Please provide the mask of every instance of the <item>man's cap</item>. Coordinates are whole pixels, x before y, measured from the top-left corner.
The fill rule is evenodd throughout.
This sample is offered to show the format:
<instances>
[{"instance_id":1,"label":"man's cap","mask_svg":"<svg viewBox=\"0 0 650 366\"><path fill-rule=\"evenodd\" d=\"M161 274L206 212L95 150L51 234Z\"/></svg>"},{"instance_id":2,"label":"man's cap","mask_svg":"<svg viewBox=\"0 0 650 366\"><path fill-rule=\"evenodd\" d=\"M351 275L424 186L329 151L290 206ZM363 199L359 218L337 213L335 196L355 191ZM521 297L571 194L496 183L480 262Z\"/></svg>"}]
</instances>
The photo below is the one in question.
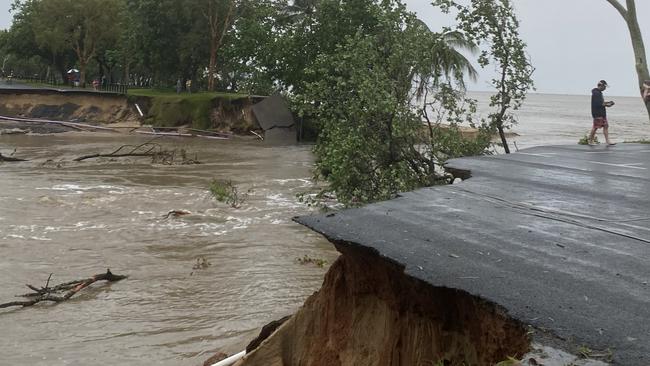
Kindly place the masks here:
<instances>
[{"instance_id":1,"label":"man's cap","mask_svg":"<svg viewBox=\"0 0 650 366\"><path fill-rule=\"evenodd\" d=\"M606 86L607 88L608 84L605 80L601 80L597 83L600 85Z\"/></svg>"}]
</instances>

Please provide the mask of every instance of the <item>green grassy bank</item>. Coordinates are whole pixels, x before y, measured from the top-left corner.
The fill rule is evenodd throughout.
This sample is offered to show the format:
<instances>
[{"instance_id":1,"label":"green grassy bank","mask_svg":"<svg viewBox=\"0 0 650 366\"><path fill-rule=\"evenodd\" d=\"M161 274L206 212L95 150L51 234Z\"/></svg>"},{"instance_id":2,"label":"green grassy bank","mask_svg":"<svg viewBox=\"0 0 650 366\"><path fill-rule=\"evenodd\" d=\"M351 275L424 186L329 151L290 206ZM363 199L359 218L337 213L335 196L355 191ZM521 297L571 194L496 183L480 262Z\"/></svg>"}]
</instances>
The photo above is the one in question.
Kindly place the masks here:
<instances>
[{"instance_id":1,"label":"green grassy bank","mask_svg":"<svg viewBox=\"0 0 650 366\"><path fill-rule=\"evenodd\" d=\"M173 91L149 89L129 89L128 94L129 101L145 106L147 111L147 122L155 126L168 127L187 125L197 129L211 130L216 127L214 119L215 113L220 114L221 119L232 119L242 115L241 109L250 104L250 99L248 95L242 94L209 92L185 93L178 94Z\"/></svg>"}]
</instances>

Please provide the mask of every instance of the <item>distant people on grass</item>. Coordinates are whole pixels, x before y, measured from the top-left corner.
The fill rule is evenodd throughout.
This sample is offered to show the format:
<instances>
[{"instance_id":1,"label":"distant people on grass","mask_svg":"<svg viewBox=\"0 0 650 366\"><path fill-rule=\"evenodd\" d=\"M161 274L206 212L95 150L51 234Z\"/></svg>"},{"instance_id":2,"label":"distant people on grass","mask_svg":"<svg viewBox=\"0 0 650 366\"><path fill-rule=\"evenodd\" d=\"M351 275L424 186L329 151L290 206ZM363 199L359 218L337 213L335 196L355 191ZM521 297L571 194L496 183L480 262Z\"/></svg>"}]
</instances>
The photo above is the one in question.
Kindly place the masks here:
<instances>
[{"instance_id":1,"label":"distant people on grass","mask_svg":"<svg viewBox=\"0 0 650 366\"><path fill-rule=\"evenodd\" d=\"M182 89L182 82L181 78L178 78L176 84L176 93L179 94L181 93Z\"/></svg>"},{"instance_id":2,"label":"distant people on grass","mask_svg":"<svg viewBox=\"0 0 650 366\"><path fill-rule=\"evenodd\" d=\"M192 80L190 79L189 78L186 82L186 88L187 92L191 94Z\"/></svg>"},{"instance_id":3,"label":"distant people on grass","mask_svg":"<svg viewBox=\"0 0 650 366\"><path fill-rule=\"evenodd\" d=\"M600 80L598 83L596 88L592 89L591 105L591 109L593 120L593 125L588 140L589 145L593 145L595 144L594 140L596 131L602 127L607 145L616 145L609 139L607 113L606 108L612 107L615 103L612 101L604 101L603 92L609 86L605 80Z\"/></svg>"},{"instance_id":4,"label":"distant people on grass","mask_svg":"<svg viewBox=\"0 0 650 366\"><path fill-rule=\"evenodd\" d=\"M100 82L98 78L97 78L92 81L93 90L96 91L98 91L99 90Z\"/></svg>"}]
</instances>

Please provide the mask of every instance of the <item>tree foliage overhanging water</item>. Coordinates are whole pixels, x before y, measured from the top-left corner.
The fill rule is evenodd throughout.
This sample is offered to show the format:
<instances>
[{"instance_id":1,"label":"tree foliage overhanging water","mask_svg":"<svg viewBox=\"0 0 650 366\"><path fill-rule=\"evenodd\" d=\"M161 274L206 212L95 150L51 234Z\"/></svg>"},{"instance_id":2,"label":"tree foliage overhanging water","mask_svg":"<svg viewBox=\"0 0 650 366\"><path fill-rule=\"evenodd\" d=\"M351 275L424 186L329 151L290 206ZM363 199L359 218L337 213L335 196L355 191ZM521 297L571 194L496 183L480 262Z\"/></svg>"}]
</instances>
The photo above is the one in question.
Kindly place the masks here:
<instances>
[{"instance_id":1,"label":"tree foliage overhanging water","mask_svg":"<svg viewBox=\"0 0 650 366\"><path fill-rule=\"evenodd\" d=\"M510 110L517 108L532 85L532 68L525 55L525 45L518 38L516 17L509 0L473 0L466 6L450 1L438 2L430 11L456 9L458 26L434 33L398 0L183 0L24 0L13 3L14 23L10 30L0 33L0 48L6 56L5 74L8 69L41 78L66 80L70 68L78 68L82 84L90 77L138 86L182 89L186 84L198 89L267 94L281 92L291 100L292 109L320 133L315 151L317 158L317 176L327 180L329 187L343 203L354 204L390 198L398 192L445 181L439 169L449 157L486 153L495 130L502 131L515 122ZM480 66L494 65L503 77L493 81L496 93L493 103L495 111L487 121L476 121L474 101L465 97L463 80L475 77L477 72L465 54L477 54ZM457 126L464 122L478 129L478 137L466 139Z\"/></svg>"}]
</instances>

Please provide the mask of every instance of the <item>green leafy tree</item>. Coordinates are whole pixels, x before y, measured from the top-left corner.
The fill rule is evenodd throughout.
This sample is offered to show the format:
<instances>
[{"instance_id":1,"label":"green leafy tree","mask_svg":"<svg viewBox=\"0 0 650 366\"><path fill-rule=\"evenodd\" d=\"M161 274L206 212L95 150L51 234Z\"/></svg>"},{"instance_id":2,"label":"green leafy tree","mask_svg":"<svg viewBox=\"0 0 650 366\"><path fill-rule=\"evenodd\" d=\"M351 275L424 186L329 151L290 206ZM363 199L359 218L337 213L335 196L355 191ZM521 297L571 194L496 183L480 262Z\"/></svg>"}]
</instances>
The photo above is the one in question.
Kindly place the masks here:
<instances>
[{"instance_id":1,"label":"green leafy tree","mask_svg":"<svg viewBox=\"0 0 650 366\"><path fill-rule=\"evenodd\" d=\"M280 18L276 27L276 34L278 34L277 47L283 51L278 56L277 62L271 68L272 75L279 83L280 88L300 93L307 84L316 80L318 75L303 72L314 64L319 55L334 53L338 45L348 37L354 35L358 32L367 33L374 27L377 18L368 11L376 1L372 0L318 0L298 2L286 8L284 17Z\"/></svg>"},{"instance_id":2,"label":"green leafy tree","mask_svg":"<svg viewBox=\"0 0 650 366\"><path fill-rule=\"evenodd\" d=\"M58 48L64 46L74 51L80 70L80 83L85 84L86 70L89 63L96 55L98 51L98 45L104 40L116 34L115 22L122 4L121 0L48 0L37 2L35 12L38 16L38 22L33 23L34 32L38 43L42 46L50 44Z\"/></svg>"},{"instance_id":3,"label":"green leafy tree","mask_svg":"<svg viewBox=\"0 0 650 366\"><path fill-rule=\"evenodd\" d=\"M13 14L13 20L12 25L7 35L6 51L14 61L22 64L13 65L18 69L25 70L25 64L34 59L39 57L41 64L51 66L60 76L64 81L66 74L66 66L73 61L74 55L71 50L66 49L60 39L51 39L52 43L44 42L40 42L35 33L35 29L39 22L38 8L39 0L33 0L19 1L17 0L12 3L11 11ZM46 75L49 78L54 78L54 72L50 72L51 68L47 68ZM55 38L51 33L48 37Z\"/></svg>"},{"instance_id":4,"label":"green leafy tree","mask_svg":"<svg viewBox=\"0 0 650 366\"><path fill-rule=\"evenodd\" d=\"M644 42L638 20L635 0L625 0L625 6L617 0L605 0L609 3L617 10L624 20L628 28L632 43L635 60L635 67L638 78L638 85L641 92L643 92L643 85L646 80L650 80L650 75L648 67L647 54L645 48ZM648 101L643 101L645 105L650 119L650 100Z\"/></svg>"},{"instance_id":5,"label":"green leafy tree","mask_svg":"<svg viewBox=\"0 0 650 366\"><path fill-rule=\"evenodd\" d=\"M222 45L225 36L235 19L238 5L237 0L201 0L201 5L203 6L205 18L206 18L209 32L209 43L210 53L208 69L208 90L212 92L215 88L215 84L217 59L217 53Z\"/></svg>"},{"instance_id":6,"label":"green leafy tree","mask_svg":"<svg viewBox=\"0 0 650 366\"><path fill-rule=\"evenodd\" d=\"M235 19L231 29L226 35L220 57L218 61L220 66L220 87L226 89L244 91L254 94L271 94L274 90L274 77L271 71L286 52L280 46L279 41L282 37L278 30L281 28L278 24L285 21L285 5L273 0L241 1L238 11L238 15Z\"/></svg>"},{"instance_id":7,"label":"green leafy tree","mask_svg":"<svg viewBox=\"0 0 650 366\"><path fill-rule=\"evenodd\" d=\"M397 193L445 181L439 170L445 158L469 151L483 152L488 142L482 141L473 148L458 146L461 139L455 124L440 129L440 121L453 122L466 112L451 100L458 102L458 95L452 92L454 81L468 65L462 62L447 65L437 64L441 58L452 60L437 44L442 36L430 33L399 1L376 2L366 2L364 9L355 9L364 21L353 28L357 31L342 39L330 52L319 54L307 71L305 92L299 95L303 114L314 116L322 123L322 130L315 148L318 172L321 178L326 179L340 202L351 205L391 198ZM421 118L433 104L427 97L430 93L443 102L441 108L455 108L452 112L430 119L428 134ZM426 90L423 105L421 101L422 90ZM328 9L333 15L343 13Z\"/></svg>"},{"instance_id":8,"label":"green leafy tree","mask_svg":"<svg viewBox=\"0 0 650 366\"><path fill-rule=\"evenodd\" d=\"M192 78L195 74L201 57L197 56L205 47L206 41L204 41L205 27L198 23L204 18L197 10L197 6L186 6L191 4L174 0L126 0L128 12L131 18L129 33L131 37L126 43L132 52L128 57L131 58L130 69L138 70L142 73L151 75L156 81L165 84L171 84L178 77Z\"/></svg>"},{"instance_id":9,"label":"green leafy tree","mask_svg":"<svg viewBox=\"0 0 650 366\"><path fill-rule=\"evenodd\" d=\"M479 58L479 64L484 68L489 65L493 65L498 76L491 80L496 92L491 98L490 106L496 109L489 116L491 125L498 131L506 153L511 153L505 135L505 130L518 122L513 112L520 108L529 90L533 88L532 74L534 70L526 53L526 45L519 36L519 23L510 0L471 0L470 4L466 6L447 0L441 0L434 3L447 12L453 6L458 12L458 26L470 40L474 41L478 45L484 47Z\"/></svg>"}]
</instances>

